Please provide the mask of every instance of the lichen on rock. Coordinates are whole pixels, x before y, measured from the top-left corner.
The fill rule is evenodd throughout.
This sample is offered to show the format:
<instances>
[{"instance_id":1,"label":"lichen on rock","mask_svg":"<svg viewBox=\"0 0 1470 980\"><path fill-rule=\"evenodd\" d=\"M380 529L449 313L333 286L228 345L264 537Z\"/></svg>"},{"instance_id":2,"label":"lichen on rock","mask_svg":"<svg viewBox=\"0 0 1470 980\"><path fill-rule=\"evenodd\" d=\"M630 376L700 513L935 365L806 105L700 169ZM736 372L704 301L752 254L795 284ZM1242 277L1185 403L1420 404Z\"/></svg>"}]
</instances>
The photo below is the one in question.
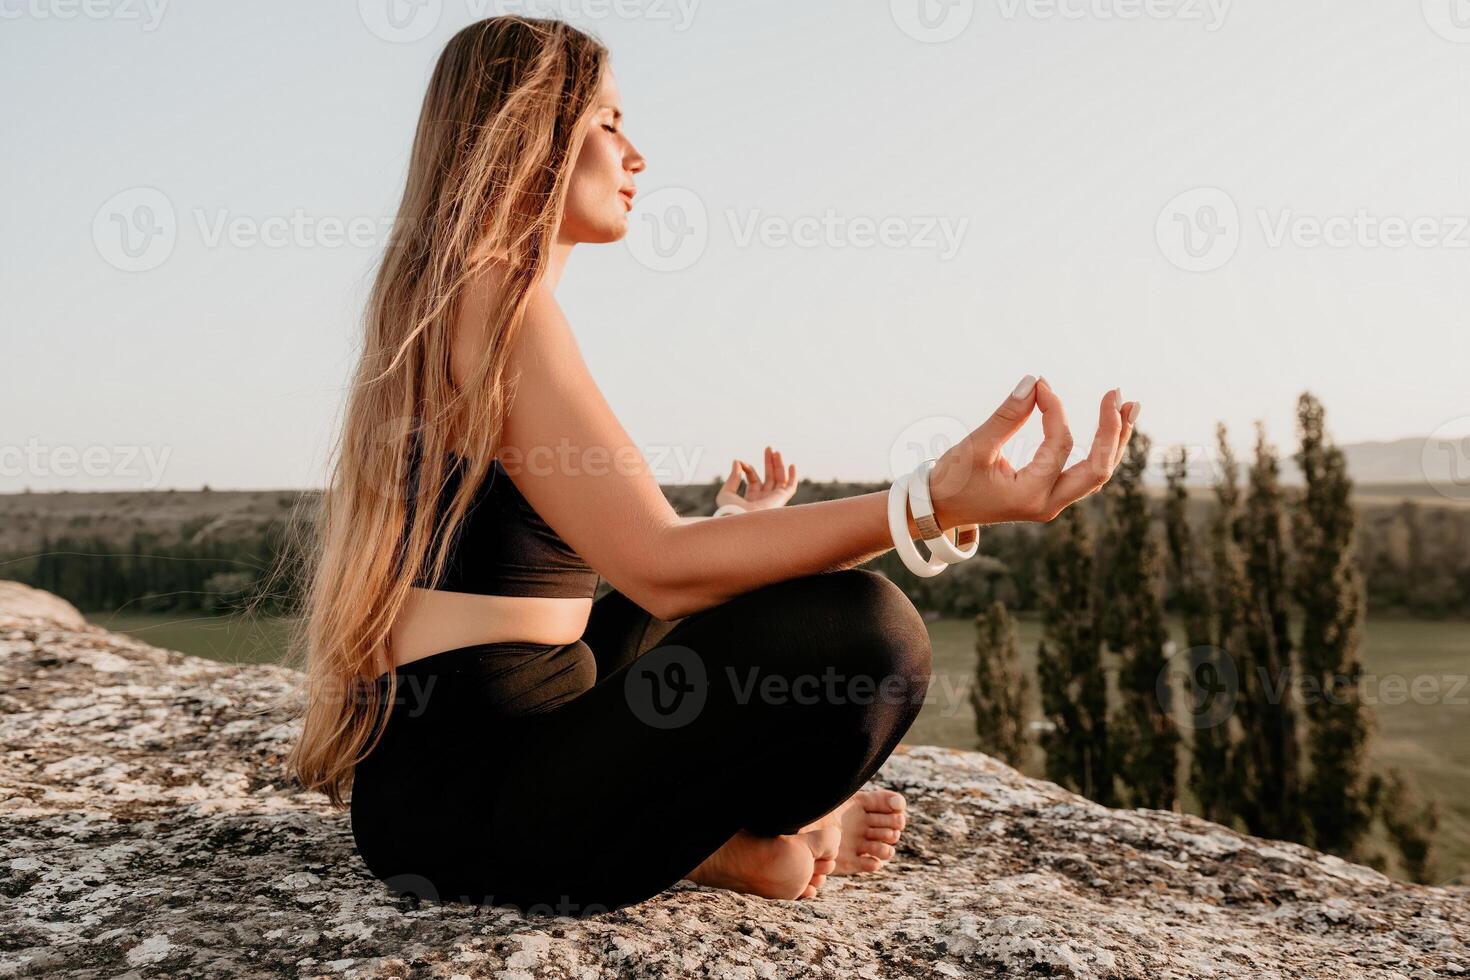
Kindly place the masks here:
<instances>
[{"instance_id":1,"label":"lichen on rock","mask_svg":"<svg viewBox=\"0 0 1470 980\"><path fill-rule=\"evenodd\" d=\"M0 808L5 819L0 884L0 976L345 977L643 978L929 977L1374 978L1409 980L1470 975L1470 904L1462 891L1408 885L1300 846L1251 838L1187 815L1107 809L973 752L903 746L876 780L909 796L911 820L896 858L883 874L831 879L815 900L771 901L682 883L642 905L585 919L393 897L356 857L346 814L290 783L281 763L295 733L292 710L297 674L277 666L228 666L168 651L90 625L57 598L6 582L0 592Z\"/></svg>"}]
</instances>

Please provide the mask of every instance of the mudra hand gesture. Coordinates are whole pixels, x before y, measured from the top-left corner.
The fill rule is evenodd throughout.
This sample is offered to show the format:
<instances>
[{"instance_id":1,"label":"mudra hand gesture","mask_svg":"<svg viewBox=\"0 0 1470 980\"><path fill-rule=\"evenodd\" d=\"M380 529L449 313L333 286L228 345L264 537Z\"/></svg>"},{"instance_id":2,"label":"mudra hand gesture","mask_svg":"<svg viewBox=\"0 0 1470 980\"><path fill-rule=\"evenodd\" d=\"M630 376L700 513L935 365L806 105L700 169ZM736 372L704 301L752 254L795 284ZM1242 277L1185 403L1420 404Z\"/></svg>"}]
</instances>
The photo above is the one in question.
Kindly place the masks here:
<instances>
[{"instance_id":1,"label":"mudra hand gesture","mask_svg":"<svg viewBox=\"0 0 1470 980\"><path fill-rule=\"evenodd\" d=\"M762 480L753 466L739 459L733 460L729 475L716 496L716 506L732 504L748 511L781 507L792 498L798 482L795 464L785 467L780 453L767 446L764 453L765 476ZM740 496L739 489L743 477L747 485L745 496Z\"/></svg>"},{"instance_id":2,"label":"mudra hand gesture","mask_svg":"<svg viewBox=\"0 0 1470 980\"><path fill-rule=\"evenodd\" d=\"M1015 521L1048 522L1072 503L1100 489L1110 478L1128 443L1140 409L1139 402L1122 403L1120 389L1112 389L1102 397L1097 431L1087 457L1063 470L1074 446L1060 399L1043 377L1034 380L1028 374L991 417L939 457L929 478L936 518L942 527ZM1029 418L1034 407L1042 410L1044 438L1033 459L1018 471L1000 454L1003 447Z\"/></svg>"}]
</instances>

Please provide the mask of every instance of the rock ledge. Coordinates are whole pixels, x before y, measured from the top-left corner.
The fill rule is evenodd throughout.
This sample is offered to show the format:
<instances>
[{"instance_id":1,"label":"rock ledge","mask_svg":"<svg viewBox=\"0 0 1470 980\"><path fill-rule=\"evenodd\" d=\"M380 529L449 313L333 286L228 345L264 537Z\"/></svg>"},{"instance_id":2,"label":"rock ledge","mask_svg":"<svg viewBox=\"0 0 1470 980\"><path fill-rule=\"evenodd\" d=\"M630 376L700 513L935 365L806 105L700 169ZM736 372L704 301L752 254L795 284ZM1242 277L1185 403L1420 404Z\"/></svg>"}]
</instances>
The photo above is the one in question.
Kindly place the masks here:
<instances>
[{"instance_id":1,"label":"rock ledge","mask_svg":"<svg viewBox=\"0 0 1470 980\"><path fill-rule=\"evenodd\" d=\"M1461 892L1408 885L1299 846L1254 839L1186 815L1106 809L977 754L919 746L900 750L881 771L879 782L909 794L912 820L899 856L884 875L832 880L816 900L777 903L683 884L638 907L586 919L524 916L512 909L440 905L393 898L357 861L346 815L288 784L280 764L294 734L288 707L298 675L278 667L233 667L162 650L90 625L56 597L5 582L0 594L0 801L5 827L0 869L0 976L275 977L279 976L569 978L717 977L744 980L919 977L1390 978L1470 977L1470 904Z\"/></svg>"}]
</instances>

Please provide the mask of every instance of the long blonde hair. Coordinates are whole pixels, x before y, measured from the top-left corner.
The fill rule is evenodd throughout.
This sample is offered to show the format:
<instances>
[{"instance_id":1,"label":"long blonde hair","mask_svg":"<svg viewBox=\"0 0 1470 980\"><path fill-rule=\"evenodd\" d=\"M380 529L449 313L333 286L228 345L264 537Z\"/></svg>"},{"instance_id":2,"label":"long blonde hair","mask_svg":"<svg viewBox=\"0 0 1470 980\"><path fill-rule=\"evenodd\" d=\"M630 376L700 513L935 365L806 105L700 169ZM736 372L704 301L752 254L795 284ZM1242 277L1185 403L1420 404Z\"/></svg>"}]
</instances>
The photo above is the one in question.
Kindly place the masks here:
<instances>
[{"instance_id":1,"label":"long blonde hair","mask_svg":"<svg viewBox=\"0 0 1470 980\"><path fill-rule=\"evenodd\" d=\"M302 730L287 763L304 787L323 791L337 807L345 806L354 766L372 748L383 713L396 698L388 631L419 575L439 580L456 529L491 464L514 389L506 377L508 352L534 285L543 276L562 216L573 159L606 70L607 51L599 41L557 20L502 15L471 24L451 38L438 60L422 106L402 201L366 309L364 342L347 401L327 488L319 499L304 554L303 606L291 651L306 670ZM466 383L456 391L450 375L451 332L466 286L494 262L503 273L496 303L487 320L488 344ZM433 527L453 451L468 463L440 526ZM385 669L390 679L386 693L374 681Z\"/></svg>"}]
</instances>

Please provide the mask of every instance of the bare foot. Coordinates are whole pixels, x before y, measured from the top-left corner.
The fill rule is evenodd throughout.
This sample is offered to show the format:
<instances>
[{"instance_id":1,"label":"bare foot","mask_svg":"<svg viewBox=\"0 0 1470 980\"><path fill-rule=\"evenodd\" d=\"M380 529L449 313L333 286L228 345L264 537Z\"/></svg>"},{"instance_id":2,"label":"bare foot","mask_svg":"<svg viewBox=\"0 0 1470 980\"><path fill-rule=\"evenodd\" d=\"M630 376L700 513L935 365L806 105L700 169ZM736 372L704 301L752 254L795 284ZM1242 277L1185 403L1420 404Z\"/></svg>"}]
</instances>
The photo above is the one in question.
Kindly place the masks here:
<instances>
[{"instance_id":1,"label":"bare foot","mask_svg":"<svg viewBox=\"0 0 1470 980\"><path fill-rule=\"evenodd\" d=\"M763 837L740 831L685 877L699 884L775 899L795 899L813 897L836 867L841 831L837 826L825 826L790 835Z\"/></svg>"},{"instance_id":2,"label":"bare foot","mask_svg":"<svg viewBox=\"0 0 1470 980\"><path fill-rule=\"evenodd\" d=\"M822 828L840 827L841 839L832 875L848 875L878 871L894 856L896 844L906 823L906 802L902 794L892 791L859 791L836 809L812 824L802 828L804 832Z\"/></svg>"}]
</instances>

